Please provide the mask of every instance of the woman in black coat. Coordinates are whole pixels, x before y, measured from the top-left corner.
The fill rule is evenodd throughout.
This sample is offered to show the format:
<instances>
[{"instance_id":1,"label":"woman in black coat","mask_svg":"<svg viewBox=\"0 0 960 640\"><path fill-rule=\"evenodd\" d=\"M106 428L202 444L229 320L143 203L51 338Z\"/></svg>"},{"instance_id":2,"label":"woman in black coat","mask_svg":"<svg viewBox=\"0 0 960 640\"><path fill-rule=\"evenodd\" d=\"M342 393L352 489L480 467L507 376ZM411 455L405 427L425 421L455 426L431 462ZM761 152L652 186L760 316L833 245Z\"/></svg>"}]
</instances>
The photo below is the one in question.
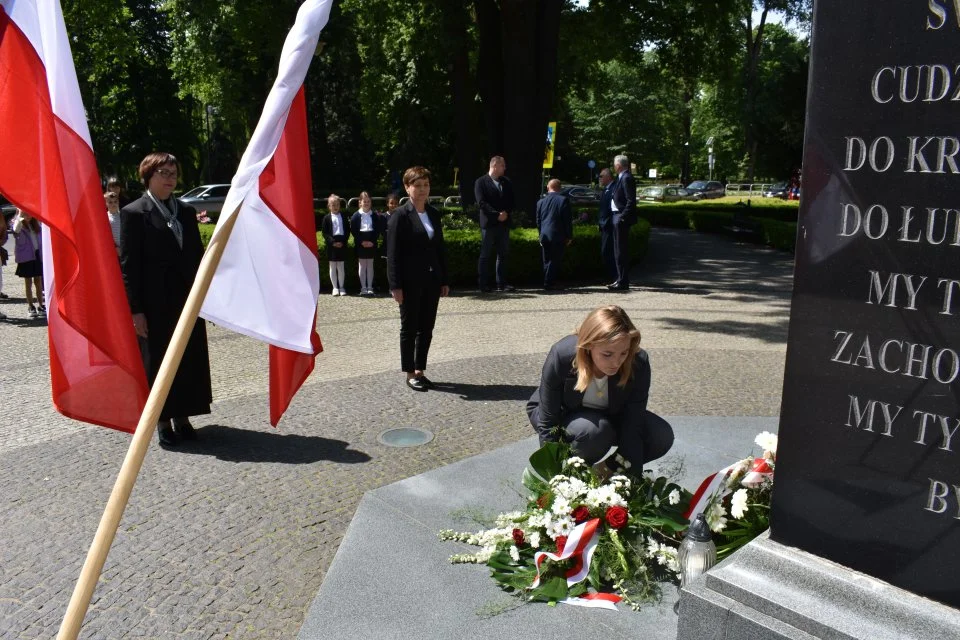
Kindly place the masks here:
<instances>
[{"instance_id":1,"label":"woman in black coat","mask_svg":"<svg viewBox=\"0 0 960 640\"><path fill-rule=\"evenodd\" d=\"M139 172L146 190L143 196L121 209L121 269L136 332L145 351L144 361L149 383L153 384L196 275L204 251L194 209L172 196L178 177L177 159L169 153L151 153L140 163ZM157 435L162 446L175 446L180 438L191 439L196 436L188 417L210 413L212 394L205 324L202 319L197 319L160 416Z\"/></svg>"},{"instance_id":2,"label":"woman in black coat","mask_svg":"<svg viewBox=\"0 0 960 640\"><path fill-rule=\"evenodd\" d=\"M403 183L410 200L392 213L388 225L388 278L391 295L400 306L401 320L400 336L401 368L406 374L406 383L412 390L425 391L434 385L424 374L440 297L448 296L449 291L445 247L439 211L427 204L430 190L430 171L418 166L407 169L403 176Z\"/></svg>"},{"instance_id":3,"label":"woman in black coat","mask_svg":"<svg viewBox=\"0 0 960 640\"><path fill-rule=\"evenodd\" d=\"M527 403L528 417L541 442L563 438L570 443L574 452L591 465L603 460L613 446L617 446L617 453L632 473L640 475L644 464L665 455L672 445L674 438L672 429L667 422L646 409L651 379L651 371L647 353L640 348L640 334L622 308L611 305L596 309L590 313L573 335L566 336L552 346L545 362L539 386Z\"/></svg>"}]
</instances>

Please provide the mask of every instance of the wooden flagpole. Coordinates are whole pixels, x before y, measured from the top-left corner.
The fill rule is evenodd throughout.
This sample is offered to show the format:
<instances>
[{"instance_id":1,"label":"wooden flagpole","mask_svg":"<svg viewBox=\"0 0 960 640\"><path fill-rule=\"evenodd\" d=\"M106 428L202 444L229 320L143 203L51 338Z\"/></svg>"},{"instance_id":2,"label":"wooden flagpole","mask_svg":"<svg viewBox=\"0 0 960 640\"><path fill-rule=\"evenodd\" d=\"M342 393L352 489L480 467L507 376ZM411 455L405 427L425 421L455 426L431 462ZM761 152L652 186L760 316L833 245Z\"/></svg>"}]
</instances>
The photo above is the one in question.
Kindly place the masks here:
<instances>
[{"instance_id":1,"label":"wooden flagpole","mask_svg":"<svg viewBox=\"0 0 960 640\"><path fill-rule=\"evenodd\" d=\"M127 453L108 501L69 603L56 640L73 640L77 638L95 588L141 467L174 378L215 272L240 210L241 203L212 239L204 255L189 295L163 359Z\"/></svg>"}]
</instances>

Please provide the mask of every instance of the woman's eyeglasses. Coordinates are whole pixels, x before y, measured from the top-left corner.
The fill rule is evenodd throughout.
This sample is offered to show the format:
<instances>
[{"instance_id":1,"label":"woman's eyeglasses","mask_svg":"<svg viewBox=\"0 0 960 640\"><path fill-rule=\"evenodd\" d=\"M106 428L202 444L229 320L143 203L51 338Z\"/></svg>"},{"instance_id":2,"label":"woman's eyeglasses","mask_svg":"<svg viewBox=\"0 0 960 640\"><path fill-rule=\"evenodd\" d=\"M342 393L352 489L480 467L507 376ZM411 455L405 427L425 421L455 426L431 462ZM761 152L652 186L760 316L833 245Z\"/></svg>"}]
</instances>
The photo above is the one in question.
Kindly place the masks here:
<instances>
[{"instance_id":1,"label":"woman's eyeglasses","mask_svg":"<svg viewBox=\"0 0 960 640\"><path fill-rule=\"evenodd\" d=\"M178 172L175 170L159 169L154 172L164 178L172 178L176 179L178 176Z\"/></svg>"}]
</instances>

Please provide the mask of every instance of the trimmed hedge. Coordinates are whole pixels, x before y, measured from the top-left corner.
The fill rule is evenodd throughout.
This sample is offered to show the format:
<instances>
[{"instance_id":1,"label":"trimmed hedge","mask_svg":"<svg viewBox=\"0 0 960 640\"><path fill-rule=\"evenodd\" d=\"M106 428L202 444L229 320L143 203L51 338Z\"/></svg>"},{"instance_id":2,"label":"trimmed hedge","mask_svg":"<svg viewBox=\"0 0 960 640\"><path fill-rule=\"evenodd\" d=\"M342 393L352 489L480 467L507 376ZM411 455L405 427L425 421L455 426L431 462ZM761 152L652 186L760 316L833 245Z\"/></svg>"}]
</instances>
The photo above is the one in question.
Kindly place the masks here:
<instances>
[{"instance_id":1,"label":"trimmed hedge","mask_svg":"<svg viewBox=\"0 0 960 640\"><path fill-rule=\"evenodd\" d=\"M688 228L698 232L726 234L736 234L738 238L764 244L780 250L793 252L795 248L797 229L797 221L793 220L784 220L766 216L769 210L763 210L764 216L750 215L750 211L742 207L735 207L730 210L724 210L718 207L710 208L657 207L639 207L638 212L643 219L647 219L652 225L676 228ZM734 228L753 230L745 233L734 232Z\"/></svg>"},{"instance_id":2,"label":"trimmed hedge","mask_svg":"<svg viewBox=\"0 0 960 640\"><path fill-rule=\"evenodd\" d=\"M590 280L606 278L600 255L600 232L596 226L574 224L574 242L566 249L559 278L563 281ZM543 275L541 251L537 229L516 228L511 230L507 270L507 281L519 285L540 286ZM444 229L444 233L451 285L473 287L477 285L477 266L480 248L480 229ZM630 236L631 262L638 263L646 256L650 232L650 222L640 219L631 229ZM351 290L360 288L356 257L351 249L345 264L347 287ZM317 241L322 288L329 291L328 265L323 237L318 231ZM380 257L374 261L375 273L375 285L381 290L386 289L386 261ZM214 228L214 224L200 225L201 238L206 247Z\"/></svg>"}]
</instances>

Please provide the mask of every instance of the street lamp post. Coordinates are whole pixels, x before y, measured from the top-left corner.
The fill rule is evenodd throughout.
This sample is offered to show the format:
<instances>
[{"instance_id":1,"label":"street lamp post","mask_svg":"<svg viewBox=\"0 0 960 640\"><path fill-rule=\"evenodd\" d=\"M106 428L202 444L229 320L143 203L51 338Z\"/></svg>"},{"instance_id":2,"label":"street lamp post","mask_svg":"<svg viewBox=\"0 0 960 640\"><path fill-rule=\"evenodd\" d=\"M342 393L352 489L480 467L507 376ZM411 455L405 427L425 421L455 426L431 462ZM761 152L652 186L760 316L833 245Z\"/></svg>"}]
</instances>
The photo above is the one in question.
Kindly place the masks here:
<instances>
[{"instance_id":1,"label":"street lamp post","mask_svg":"<svg viewBox=\"0 0 960 640\"><path fill-rule=\"evenodd\" d=\"M715 138L714 136L710 136L706 141L708 149L708 171L709 173L708 180L712 180L712 172L714 168L715 158L713 151L713 146Z\"/></svg>"},{"instance_id":2,"label":"street lamp post","mask_svg":"<svg viewBox=\"0 0 960 640\"><path fill-rule=\"evenodd\" d=\"M205 108L207 140L206 141L206 182L212 182L211 169L212 143L212 133L210 120L212 115L215 113L215 107L208 103Z\"/></svg>"}]
</instances>

